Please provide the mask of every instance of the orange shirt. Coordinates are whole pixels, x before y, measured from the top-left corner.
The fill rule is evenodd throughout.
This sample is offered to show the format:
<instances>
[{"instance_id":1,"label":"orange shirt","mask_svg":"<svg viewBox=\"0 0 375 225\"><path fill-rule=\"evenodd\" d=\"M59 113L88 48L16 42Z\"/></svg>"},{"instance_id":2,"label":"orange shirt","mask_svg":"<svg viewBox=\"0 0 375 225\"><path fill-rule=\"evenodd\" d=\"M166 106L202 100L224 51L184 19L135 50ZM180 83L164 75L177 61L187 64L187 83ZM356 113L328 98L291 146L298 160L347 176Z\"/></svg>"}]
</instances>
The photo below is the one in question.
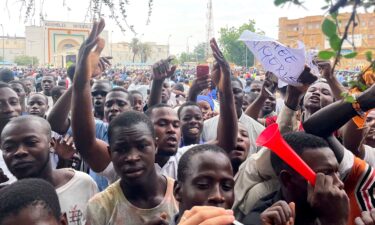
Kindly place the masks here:
<instances>
[{"instance_id":1,"label":"orange shirt","mask_svg":"<svg viewBox=\"0 0 375 225\"><path fill-rule=\"evenodd\" d=\"M354 225L355 218L360 216L362 211L368 211L375 207L374 189L375 185L375 170L364 161L356 157L354 161L353 167L348 175L344 180L345 190L350 200L350 208L349 225Z\"/></svg>"}]
</instances>

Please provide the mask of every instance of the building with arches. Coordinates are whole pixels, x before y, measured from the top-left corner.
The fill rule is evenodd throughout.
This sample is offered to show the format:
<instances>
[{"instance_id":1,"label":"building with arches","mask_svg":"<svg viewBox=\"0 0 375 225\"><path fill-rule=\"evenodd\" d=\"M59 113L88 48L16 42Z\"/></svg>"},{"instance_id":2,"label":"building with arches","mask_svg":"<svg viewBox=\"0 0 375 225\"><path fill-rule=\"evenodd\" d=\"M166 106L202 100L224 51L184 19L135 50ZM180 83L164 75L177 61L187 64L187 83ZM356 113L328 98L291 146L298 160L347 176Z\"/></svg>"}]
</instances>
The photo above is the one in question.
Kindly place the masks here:
<instances>
[{"instance_id":1,"label":"building with arches","mask_svg":"<svg viewBox=\"0 0 375 225\"><path fill-rule=\"evenodd\" d=\"M49 66L56 67L66 67L71 63L75 63L78 55L79 47L88 36L92 27L92 23L63 22L61 21L44 21L41 26L25 26L25 37L0 36L0 56L4 56L5 61L10 62L14 62L15 58L19 56L30 56L38 58L39 66L45 67ZM160 44L153 42L144 42L142 46L147 46L147 56L141 49L137 55L133 57L133 53L129 42L108 43L108 31L104 30L101 34L106 43L105 47L102 53L103 56L113 56L112 63L113 66L121 67L131 65L149 65L161 59L169 57L169 45L165 44Z\"/></svg>"},{"instance_id":2,"label":"building with arches","mask_svg":"<svg viewBox=\"0 0 375 225\"><path fill-rule=\"evenodd\" d=\"M92 24L86 23L66 22L56 21L46 21L40 26L26 26L25 31L25 54L29 56L34 56L38 58L41 65L52 65L58 67L65 67L70 63L75 63L77 58L80 45L85 41L89 34L92 26ZM108 32L103 30L101 36L108 44ZM108 55L109 53L107 45L103 51L103 55Z\"/></svg>"}]
</instances>

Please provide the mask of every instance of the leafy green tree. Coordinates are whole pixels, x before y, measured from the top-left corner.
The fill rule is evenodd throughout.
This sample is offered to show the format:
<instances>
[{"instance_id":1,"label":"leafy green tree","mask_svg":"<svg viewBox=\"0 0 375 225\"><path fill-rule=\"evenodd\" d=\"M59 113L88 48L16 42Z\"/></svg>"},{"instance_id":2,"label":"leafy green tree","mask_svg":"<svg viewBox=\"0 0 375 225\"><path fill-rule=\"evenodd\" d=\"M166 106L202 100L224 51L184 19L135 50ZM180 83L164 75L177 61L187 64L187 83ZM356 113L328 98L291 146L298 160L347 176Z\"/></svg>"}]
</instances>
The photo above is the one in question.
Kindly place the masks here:
<instances>
[{"instance_id":1,"label":"leafy green tree","mask_svg":"<svg viewBox=\"0 0 375 225\"><path fill-rule=\"evenodd\" d=\"M139 43L139 49L141 57L141 63L146 63L148 58L151 54L152 50L150 45L146 43Z\"/></svg>"},{"instance_id":2,"label":"leafy green tree","mask_svg":"<svg viewBox=\"0 0 375 225\"><path fill-rule=\"evenodd\" d=\"M243 31L248 30L253 31L251 32L256 32L255 25L255 20L249 20L249 22L244 24L239 27L231 27L221 28L219 32L220 34L219 42L223 49L223 53L227 60L241 66L252 66L254 61L254 57L252 53L247 48L243 42L238 40ZM265 33L261 31L257 33ZM248 62L246 64L246 57ZM247 57L246 56L247 53Z\"/></svg>"},{"instance_id":3,"label":"leafy green tree","mask_svg":"<svg viewBox=\"0 0 375 225\"><path fill-rule=\"evenodd\" d=\"M133 63L135 62L135 58L138 53L139 55L140 47L140 43L139 39L135 38L133 38L130 44L130 47L132 51L133 55L132 61Z\"/></svg>"},{"instance_id":4,"label":"leafy green tree","mask_svg":"<svg viewBox=\"0 0 375 225\"><path fill-rule=\"evenodd\" d=\"M191 53L182 52L184 53L181 53L178 61L180 62L178 63L182 63L196 61L196 58L194 54L189 54Z\"/></svg>"},{"instance_id":5,"label":"leafy green tree","mask_svg":"<svg viewBox=\"0 0 375 225\"><path fill-rule=\"evenodd\" d=\"M206 44L207 43L203 42L199 44L194 48L194 51L193 51L197 61L200 63L205 62L206 56L207 55L206 52Z\"/></svg>"},{"instance_id":6,"label":"leafy green tree","mask_svg":"<svg viewBox=\"0 0 375 225\"><path fill-rule=\"evenodd\" d=\"M39 64L39 61L37 57L33 57L24 55L20 56L16 56L14 59L14 62L18 65L25 66L30 65L34 65L34 66Z\"/></svg>"}]
</instances>

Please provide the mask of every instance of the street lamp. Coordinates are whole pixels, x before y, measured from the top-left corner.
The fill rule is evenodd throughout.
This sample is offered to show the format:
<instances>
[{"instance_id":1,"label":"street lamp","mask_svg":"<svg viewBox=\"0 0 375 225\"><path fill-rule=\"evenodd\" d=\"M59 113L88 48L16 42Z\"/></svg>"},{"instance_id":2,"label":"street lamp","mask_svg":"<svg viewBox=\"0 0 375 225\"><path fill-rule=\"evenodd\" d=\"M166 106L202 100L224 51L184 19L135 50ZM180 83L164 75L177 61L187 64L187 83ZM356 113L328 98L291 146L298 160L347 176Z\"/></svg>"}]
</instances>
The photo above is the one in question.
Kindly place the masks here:
<instances>
[{"instance_id":1,"label":"street lamp","mask_svg":"<svg viewBox=\"0 0 375 225\"><path fill-rule=\"evenodd\" d=\"M111 34L110 47L110 56L113 57L112 53L113 55L112 51L113 39L113 32L114 32L112 29Z\"/></svg>"},{"instance_id":2,"label":"street lamp","mask_svg":"<svg viewBox=\"0 0 375 225\"><path fill-rule=\"evenodd\" d=\"M189 39L192 38L192 35L191 35L187 37L186 45L187 49L187 53L189 53Z\"/></svg>"},{"instance_id":3,"label":"street lamp","mask_svg":"<svg viewBox=\"0 0 375 225\"><path fill-rule=\"evenodd\" d=\"M5 46L5 44L4 40L5 42L4 29L3 24L0 24L0 25L2 29L2 37L3 35L2 39L3 37L2 43L3 41L2 46L2 56L3 58L2 63L4 66L5 56L5 48L4 50Z\"/></svg>"},{"instance_id":4,"label":"street lamp","mask_svg":"<svg viewBox=\"0 0 375 225\"><path fill-rule=\"evenodd\" d=\"M167 58L170 54L170 39L172 35L170 34L169 33L168 40L168 47Z\"/></svg>"}]
</instances>

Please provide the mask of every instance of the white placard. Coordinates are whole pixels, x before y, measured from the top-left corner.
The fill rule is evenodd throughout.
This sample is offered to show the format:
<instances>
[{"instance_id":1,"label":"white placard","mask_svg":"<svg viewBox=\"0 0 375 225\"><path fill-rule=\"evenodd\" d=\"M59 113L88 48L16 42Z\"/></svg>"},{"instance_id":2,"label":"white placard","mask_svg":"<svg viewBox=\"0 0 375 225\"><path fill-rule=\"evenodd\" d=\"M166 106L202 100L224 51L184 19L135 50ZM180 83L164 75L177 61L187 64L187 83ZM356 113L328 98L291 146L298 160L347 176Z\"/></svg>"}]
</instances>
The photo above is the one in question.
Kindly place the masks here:
<instances>
[{"instance_id":1,"label":"white placard","mask_svg":"<svg viewBox=\"0 0 375 225\"><path fill-rule=\"evenodd\" d=\"M300 75L304 69L305 65L305 50L304 46L302 42L298 42L298 48L290 48L282 44L271 38L260 35L247 30L241 34L239 40L244 42L249 49L261 63L265 70L269 71L273 73L278 77L280 81L296 86L302 85L297 81Z\"/></svg>"}]
</instances>

